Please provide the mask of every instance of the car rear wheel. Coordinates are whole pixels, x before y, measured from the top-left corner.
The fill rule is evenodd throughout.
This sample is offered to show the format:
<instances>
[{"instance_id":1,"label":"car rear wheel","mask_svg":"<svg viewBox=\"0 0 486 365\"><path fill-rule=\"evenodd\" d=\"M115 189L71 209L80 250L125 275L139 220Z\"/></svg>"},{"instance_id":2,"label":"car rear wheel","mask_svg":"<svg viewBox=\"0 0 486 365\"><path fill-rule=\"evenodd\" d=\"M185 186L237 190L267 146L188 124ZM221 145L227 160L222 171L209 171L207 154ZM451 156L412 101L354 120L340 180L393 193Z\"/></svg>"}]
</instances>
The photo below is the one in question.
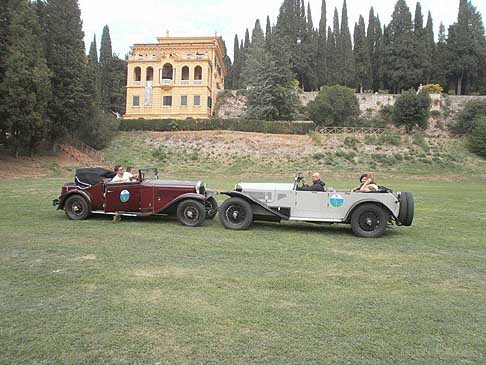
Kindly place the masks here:
<instances>
[{"instance_id":1,"label":"car rear wheel","mask_svg":"<svg viewBox=\"0 0 486 365\"><path fill-rule=\"evenodd\" d=\"M248 229L251 224L253 220L253 214L252 209L250 204L244 200L239 198L230 198L223 203L220 208L220 219L225 228L233 230L244 230Z\"/></svg>"},{"instance_id":2,"label":"car rear wheel","mask_svg":"<svg viewBox=\"0 0 486 365\"><path fill-rule=\"evenodd\" d=\"M413 194L409 192L402 192L399 197L400 207L399 215L398 219L401 225L406 226L411 226L413 222L414 216L414 201Z\"/></svg>"},{"instance_id":3,"label":"car rear wheel","mask_svg":"<svg viewBox=\"0 0 486 365\"><path fill-rule=\"evenodd\" d=\"M206 210L204 206L201 202L194 200L185 200L178 205L177 212L177 217L179 222L183 225L189 227L196 227L200 226L205 222L206 218Z\"/></svg>"},{"instance_id":4,"label":"car rear wheel","mask_svg":"<svg viewBox=\"0 0 486 365\"><path fill-rule=\"evenodd\" d=\"M73 195L68 198L65 203L64 206L65 213L69 219L74 220L84 220L88 218L90 212L88 203L86 199L80 195Z\"/></svg>"},{"instance_id":5,"label":"car rear wheel","mask_svg":"<svg viewBox=\"0 0 486 365\"><path fill-rule=\"evenodd\" d=\"M207 219L211 220L215 218L218 212L218 205L216 199L213 197L211 197L206 200L206 204L205 205L206 209Z\"/></svg>"},{"instance_id":6,"label":"car rear wheel","mask_svg":"<svg viewBox=\"0 0 486 365\"><path fill-rule=\"evenodd\" d=\"M368 238L374 238L381 237L384 233L388 222L390 218L390 213L383 208L375 204L365 204L360 206L352 213L351 222L352 230L356 236Z\"/></svg>"}]
</instances>

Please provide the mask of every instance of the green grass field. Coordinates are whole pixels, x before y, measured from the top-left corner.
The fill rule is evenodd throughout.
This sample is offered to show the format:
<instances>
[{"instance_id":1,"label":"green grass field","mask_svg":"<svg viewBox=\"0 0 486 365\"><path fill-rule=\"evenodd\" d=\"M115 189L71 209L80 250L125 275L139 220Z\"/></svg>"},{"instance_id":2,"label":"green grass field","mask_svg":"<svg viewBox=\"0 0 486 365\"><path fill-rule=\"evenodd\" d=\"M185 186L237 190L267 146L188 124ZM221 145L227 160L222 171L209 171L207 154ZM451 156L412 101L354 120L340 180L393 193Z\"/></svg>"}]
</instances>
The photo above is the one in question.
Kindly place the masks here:
<instances>
[{"instance_id":1,"label":"green grass field","mask_svg":"<svg viewBox=\"0 0 486 365\"><path fill-rule=\"evenodd\" d=\"M52 199L57 197L64 178L0 180L2 211L0 218L0 364L110 363L123 364L239 364L406 363L429 364L486 363L486 188L483 177L468 177L454 183L449 177L413 177L395 174L383 182L394 189L415 192L417 209L414 227L389 230L384 238L375 240L357 239L348 226L319 226L307 224L256 224L247 232L226 231L217 219L198 229L185 228L168 219L126 220L116 225L108 218L100 217L74 223L50 206ZM209 178L207 171L203 176L217 190L229 189L239 180L264 181L272 180L287 181L290 175L267 176L263 173L251 176ZM356 179L342 175L328 184L337 187L352 187Z\"/></svg>"}]
</instances>

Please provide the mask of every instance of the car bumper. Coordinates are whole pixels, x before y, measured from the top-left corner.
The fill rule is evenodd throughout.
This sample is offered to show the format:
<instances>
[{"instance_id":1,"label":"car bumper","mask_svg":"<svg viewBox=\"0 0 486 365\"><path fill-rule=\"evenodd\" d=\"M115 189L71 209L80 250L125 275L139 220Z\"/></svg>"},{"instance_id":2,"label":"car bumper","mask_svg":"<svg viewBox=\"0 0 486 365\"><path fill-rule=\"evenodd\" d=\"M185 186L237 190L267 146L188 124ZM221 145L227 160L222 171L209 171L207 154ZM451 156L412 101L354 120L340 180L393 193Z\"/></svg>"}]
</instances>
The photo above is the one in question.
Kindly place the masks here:
<instances>
[{"instance_id":1,"label":"car bumper","mask_svg":"<svg viewBox=\"0 0 486 365\"><path fill-rule=\"evenodd\" d=\"M58 208L56 209L60 209L60 199L54 199L52 203L53 206L56 207Z\"/></svg>"}]
</instances>

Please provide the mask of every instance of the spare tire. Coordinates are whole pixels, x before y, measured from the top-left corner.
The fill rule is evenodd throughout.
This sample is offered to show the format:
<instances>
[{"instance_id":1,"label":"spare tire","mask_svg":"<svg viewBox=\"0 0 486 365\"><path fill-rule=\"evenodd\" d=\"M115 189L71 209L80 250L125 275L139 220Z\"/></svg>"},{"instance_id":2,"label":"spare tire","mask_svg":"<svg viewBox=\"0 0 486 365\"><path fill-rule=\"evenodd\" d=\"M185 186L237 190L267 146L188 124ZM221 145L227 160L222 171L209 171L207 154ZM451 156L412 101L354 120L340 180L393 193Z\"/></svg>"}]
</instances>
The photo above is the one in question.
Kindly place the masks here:
<instances>
[{"instance_id":1,"label":"spare tire","mask_svg":"<svg viewBox=\"0 0 486 365\"><path fill-rule=\"evenodd\" d=\"M409 192L401 192L399 198L400 208L398 220L404 226L411 226L413 222L414 218L414 201L413 194Z\"/></svg>"}]
</instances>

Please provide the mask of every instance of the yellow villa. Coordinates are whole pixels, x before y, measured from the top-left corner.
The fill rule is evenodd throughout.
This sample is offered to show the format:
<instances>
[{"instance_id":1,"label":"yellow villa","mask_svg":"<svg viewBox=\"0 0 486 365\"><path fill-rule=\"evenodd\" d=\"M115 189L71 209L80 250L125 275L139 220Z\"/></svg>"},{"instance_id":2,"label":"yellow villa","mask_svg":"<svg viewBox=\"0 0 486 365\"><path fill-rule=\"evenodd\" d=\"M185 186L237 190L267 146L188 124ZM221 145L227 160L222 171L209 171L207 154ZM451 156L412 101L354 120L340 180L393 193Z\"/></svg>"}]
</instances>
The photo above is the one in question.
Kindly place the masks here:
<instances>
[{"instance_id":1,"label":"yellow villa","mask_svg":"<svg viewBox=\"0 0 486 365\"><path fill-rule=\"evenodd\" d=\"M127 98L125 119L185 119L189 118L200 119L208 118L213 115L214 102L219 91L224 90L224 80L226 73L223 60L223 46L219 37L157 37L158 44L136 44L132 46L128 62Z\"/></svg>"}]
</instances>

